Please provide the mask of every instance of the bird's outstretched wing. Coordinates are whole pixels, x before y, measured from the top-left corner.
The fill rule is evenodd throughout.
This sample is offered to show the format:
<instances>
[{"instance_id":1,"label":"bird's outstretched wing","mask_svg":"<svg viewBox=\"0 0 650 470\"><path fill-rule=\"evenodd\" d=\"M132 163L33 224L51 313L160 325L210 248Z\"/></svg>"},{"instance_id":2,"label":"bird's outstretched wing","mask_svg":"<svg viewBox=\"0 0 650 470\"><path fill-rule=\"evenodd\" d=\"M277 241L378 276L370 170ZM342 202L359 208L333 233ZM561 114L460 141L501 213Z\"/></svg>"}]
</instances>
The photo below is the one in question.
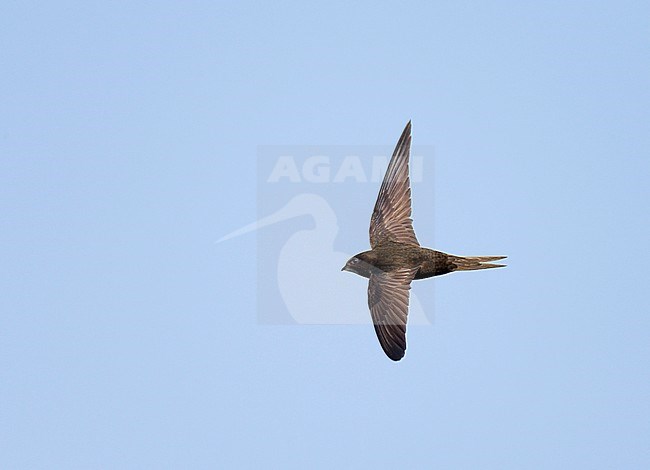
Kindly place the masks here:
<instances>
[{"instance_id":1,"label":"bird's outstretched wing","mask_svg":"<svg viewBox=\"0 0 650 470\"><path fill-rule=\"evenodd\" d=\"M411 213L411 194L409 176L409 159L411 140L411 123L409 120L397 144L383 180L371 219L370 228L370 244L372 248L384 242L391 241L419 246L412 224Z\"/></svg>"},{"instance_id":2,"label":"bird's outstretched wing","mask_svg":"<svg viewBox=\"0 0 650 470\"><path fill-rule=\"evenodd\" d=\"M368 290L368 302L375 330L382 348L390 359L398 361L404 356L406 348L406 327L408 312L410 284L419 268L404 268L390 272L376 272L370 275Z\"/></svg>"}]
</instances>

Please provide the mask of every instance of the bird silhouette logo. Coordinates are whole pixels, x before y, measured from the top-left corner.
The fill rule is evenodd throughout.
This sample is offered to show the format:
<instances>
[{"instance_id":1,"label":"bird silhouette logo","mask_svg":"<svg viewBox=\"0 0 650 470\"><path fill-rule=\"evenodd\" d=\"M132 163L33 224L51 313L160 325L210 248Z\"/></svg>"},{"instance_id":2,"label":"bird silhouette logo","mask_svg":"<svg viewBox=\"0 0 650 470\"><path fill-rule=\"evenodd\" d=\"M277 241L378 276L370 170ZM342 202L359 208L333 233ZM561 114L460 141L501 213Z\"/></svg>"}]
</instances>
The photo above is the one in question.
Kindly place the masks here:
<instances>
[{"instance_id":1,"label":"bird silhouette logo","mask_svg":"<svg viewBox=\"0 0 650 470\"><path fill-rule=\"evenodd\" d=\"M252 223L238 229L220 238L217 242L223 242L252 232L261 231L296 218L308 216L313 222L310 227L297 230L281 241L279 251L275 257L273 253L267 253L265 260L274 266L263 266L265 275L259 281L274 285L278 292L286 309L295 324L371 324L371 317L366 313L365 301L358 296L358 286L337 275L340 271L340 267L351 254L334 249L334 242L340 230L336 213L327 200L320 195L312 193L301 193L294 196L280 209ZM411 305L412 315L411 321L415 324L432 324L416 297ZM268 272L273 272L275 276L267 276Z\"/></svg>"}]
</instances>

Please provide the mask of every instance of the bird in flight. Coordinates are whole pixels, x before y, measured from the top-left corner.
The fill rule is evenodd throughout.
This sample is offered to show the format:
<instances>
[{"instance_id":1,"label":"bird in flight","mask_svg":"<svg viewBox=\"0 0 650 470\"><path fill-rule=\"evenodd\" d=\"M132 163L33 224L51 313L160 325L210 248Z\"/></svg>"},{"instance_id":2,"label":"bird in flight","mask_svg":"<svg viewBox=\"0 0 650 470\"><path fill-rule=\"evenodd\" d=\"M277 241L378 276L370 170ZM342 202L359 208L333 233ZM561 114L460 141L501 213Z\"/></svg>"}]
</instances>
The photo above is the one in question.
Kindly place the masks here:
<instances>
[{"instance_id":1,"label":"bird in flight","mask_svg":"<svg viewBox=\"0 0 650 470\"><path fill-rule=\"evenodd\" d=\"M411 216L411 193L409 177L409 161L411 141L411 123L409 120L398 142L386 171L371 218L369 234L371 250L360 253L349 259L342 270L352 272L369 279L368 292L368 303L377 337L383 350L391 360L398 361L403 358L406 348L406 327L408 312L410 283L414 280L437 276L456 271L467 271L501 267L506 265L489 263L506 257L500 256L465 257L448 254L420 246L413 228Z\"/></svg>"}]
</instances>

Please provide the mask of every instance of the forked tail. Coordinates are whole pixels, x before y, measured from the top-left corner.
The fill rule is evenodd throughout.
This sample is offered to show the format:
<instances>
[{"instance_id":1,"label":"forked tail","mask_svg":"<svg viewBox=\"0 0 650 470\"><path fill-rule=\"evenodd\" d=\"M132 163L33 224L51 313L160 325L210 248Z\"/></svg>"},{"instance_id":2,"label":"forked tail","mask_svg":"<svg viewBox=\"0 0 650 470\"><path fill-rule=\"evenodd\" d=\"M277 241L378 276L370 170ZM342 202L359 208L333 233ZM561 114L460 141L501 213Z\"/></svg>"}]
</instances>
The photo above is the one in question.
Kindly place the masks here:
<instances>
[{"instance_id":1,"label":"forked tail","mask_svg":"<svg viewBox=\"0 0 650 470\"><path fill-rule=\"evenodd\" d=\"M489 262L508 258L505 256L493 256L471 257L462 257L456 256L451 260L456 266L455 271L464 271L485 269L503 267L507 265L490 263Z\"/></svg>"}]
</instances>

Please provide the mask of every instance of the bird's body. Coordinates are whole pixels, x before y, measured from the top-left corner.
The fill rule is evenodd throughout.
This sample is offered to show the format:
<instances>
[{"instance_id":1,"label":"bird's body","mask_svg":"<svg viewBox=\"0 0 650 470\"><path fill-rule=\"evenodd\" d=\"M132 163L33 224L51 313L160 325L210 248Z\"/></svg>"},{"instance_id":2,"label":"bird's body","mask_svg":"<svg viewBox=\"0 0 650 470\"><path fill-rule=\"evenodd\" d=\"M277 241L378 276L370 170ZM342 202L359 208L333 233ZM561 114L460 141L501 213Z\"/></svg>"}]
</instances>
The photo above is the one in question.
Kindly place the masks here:
<instances>
[{"instance_id":1,"label":"bird's body","mask_svg":"<svg viewBox=\"0 0 650 470\"><path fill-rule=\"evenodd\" d=\"M411 213L411 194L408 167L411 139L411 125L410 120L399 140L387 169L371 219L370 230L371 250L360 253L348 260L343 270L353 272L369 279L368 302L376 333L383 349L390 359L397 361L403 357L406 349L406 327L410 285L413 280L442 275L455 271L466 271L502 267L503 265L488 263L505 257L503 256L465 257L448 254L420 246L412 226Z\"/></svg>"},{"instance_id":2,"label":"bird's body","mask_svg":"<svg viewBox=\"0 0 650 470\"><path fill-rule=\"evenodd\" d=\"M432 249L389 241L370 250L357 254L355 257L363 261L360 268L354 272L369 279L372 271L392 272L405 267L417 269L414 279L423 279L452 272L456 266L453 262L454 256Z\"/></svg>"}]
</instances>

